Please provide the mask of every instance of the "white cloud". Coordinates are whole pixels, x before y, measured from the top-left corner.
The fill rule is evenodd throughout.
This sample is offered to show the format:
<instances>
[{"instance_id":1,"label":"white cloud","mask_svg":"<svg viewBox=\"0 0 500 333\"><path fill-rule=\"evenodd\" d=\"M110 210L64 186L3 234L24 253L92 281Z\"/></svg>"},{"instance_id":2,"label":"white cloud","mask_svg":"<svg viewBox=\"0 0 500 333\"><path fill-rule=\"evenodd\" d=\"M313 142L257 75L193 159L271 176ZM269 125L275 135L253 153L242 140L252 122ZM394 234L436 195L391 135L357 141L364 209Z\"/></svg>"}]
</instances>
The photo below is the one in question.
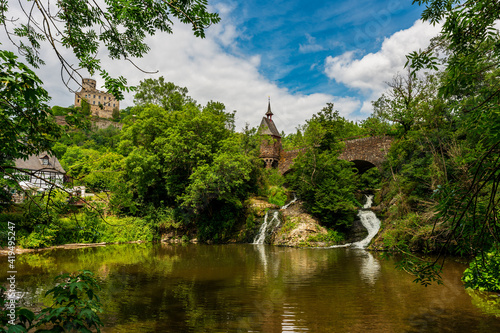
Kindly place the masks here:
<instances>
[{"instance_id":1,"label":"white cloud","mask_svg":"<svg viewBox=\"0 0 500 333\"><path fill-rule=\"evenodd\" d=\"M308 43L306 44L299 44L299 50L302 54L303 53L315 52L324 50L324 47L316 42L316 38L310 35L311 34L306 34L306 36Z\"/></svg>"},{"instance_id":2,"label":"white cloud","mask_svg":"<svg viewBox=\"0 0 500 333\"><path fill-rule=\"evenodd\" d=\"M370 100L378 98L386 89L386 82L390 81L395 74L404 70L404 65L406 62L406 55L412 51L426 48L429 44L430 39L435 36L440 32L440 27L431 25L417 20L414 25L408 29L399 31L383 41L380 51L374 53L370 53L358 59L359 51L350 51L335 57L330 56L325 59L325 72L328 77L351 88L358 89L366 96L371 99L364 102L360 112L369 112L371 108Z\"/></svg>"},{"instance_id":3,"label":"white cloud","mask_svg":"<svg viewBox=\"0 0 500 333\"><path fill-rule=\"evenodd\" d=\"M164 76L166 80L189 89L189 94L201 104L205 104L211 100L223 102L228 111L237 110L236 125L238 130L248 123L252 126L258 126L267 109L267 97L271 96L271 104L278 129L287 133L294 132L297 126L303 124L328 103L334 103L336 108L345 118L359 118L359 111L368 112L371 107L369 102L374 94L385 89L384 81L388 81L401 68L405 60L404 55L414 48L425 47L427 40L439 30L419 22L409 29L398 32L384 41L380 51L357 59L357 52L348 52L336 57L327 57L325 73L331 78L349 87L361 90L364 94L361 98L338 96L322 93L308 94L294 93L263 76L259 71L261 64L261 56L257 54L251 56L239 54L237 42L245 37L244 29L233 23L231 16L234 6L219 4L217 9L224 18L220 23L209 28L205 40L194 37L189 26L176 24L172 35L162 33L149 38L147 42L152 50L142 59L138 59L136 63L142 70L159 72L153 75L143 73L126 61L117 61L106 58L104 50L100 54L105 68L113 76L121 75L127 78L129 85L136 85L143 79ZM37 71L53 99L52 104L64 106L73 104L74 95L67 90L60 78L60 65L49 48L43 54L48 64ZM315 50L316 41L312 36L306 35L308 44L300 45L303 52ZM133 105L133 94L127 94L125 100L121 104L121 108ZM0 40L5 46L10 43L0 34ZM100 78L96 77L98 86L104 84ZM314 70L314 63L310 68Z\"/></svg>"},{"instance_id":4,"label":"white cloud","mask_svg":"<svg viewBox=\"0 0 500 333\"><path fill-rule=\"evenodd\" d=\"M236 110L236 129L241 130L247 122L252 126L258 126L267 109L268 96L271 96L271 106L278 129L287 133L294 132L296 127L302 124L314 114L321 110L328 102L333 102L342 114L346 116L360 107L360 102L354 99L317 93L309 95L293 94L269 80L259 73L260 56L235 56L224 51L220 44L221 35L225 35L226 27L211 30L205 39L195 38L188 27L177 24L172 35L158 35L151 37L148 41L152 51L144 58L137 61L138 66L147 71L159 70L158 74L146 75L124 62L110 61L106 60L106 67L112 75L123 75L128 78L130 85L137 85L139 81L149 77L154 78L164 76L166 80L189 89L189 95L203 105L212 100L223 102L228 111ZM121 106L133 105L132 96L128 95Z\"/></svg>"}]
</instances>

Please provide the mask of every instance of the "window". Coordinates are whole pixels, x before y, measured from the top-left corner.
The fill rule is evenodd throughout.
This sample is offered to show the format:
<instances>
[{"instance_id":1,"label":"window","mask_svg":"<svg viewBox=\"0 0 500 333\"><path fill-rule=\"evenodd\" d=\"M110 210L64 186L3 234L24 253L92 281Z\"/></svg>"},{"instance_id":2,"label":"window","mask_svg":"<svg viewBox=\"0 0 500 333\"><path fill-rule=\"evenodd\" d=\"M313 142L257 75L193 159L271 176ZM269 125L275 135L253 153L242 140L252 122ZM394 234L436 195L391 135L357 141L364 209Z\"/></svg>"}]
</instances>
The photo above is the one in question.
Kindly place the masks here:
<instances>
[{"instance_id":1,"label":"window","mask_svg":"<svg viewBox=\"0 0 500 333\"><path fill-rule=\"evenodd\" d=\"M49 160L48 157L44 156L46 157L44 157L40 160L42 160L42 165L47 165L49 164Z\"/></svg>"}]
</instances>

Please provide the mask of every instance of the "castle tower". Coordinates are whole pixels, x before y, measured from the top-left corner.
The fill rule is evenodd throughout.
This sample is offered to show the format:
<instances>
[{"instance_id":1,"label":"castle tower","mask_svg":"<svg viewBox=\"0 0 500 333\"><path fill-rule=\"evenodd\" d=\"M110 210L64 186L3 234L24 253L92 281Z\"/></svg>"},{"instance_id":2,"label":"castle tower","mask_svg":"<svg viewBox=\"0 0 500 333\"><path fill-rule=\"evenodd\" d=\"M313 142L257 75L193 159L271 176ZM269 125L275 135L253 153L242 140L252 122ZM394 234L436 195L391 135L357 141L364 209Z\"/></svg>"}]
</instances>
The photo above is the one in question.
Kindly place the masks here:
<instances>
[{"instance_id":1,"label":"castle tower","mask_svg":"<svg viewBox=\"0 0 500 333\"><path fill-rule=\"evenodd\" d=\"M268 105L268 109L265 115L262 119L261 123L259 127L259 133L262 139L259 157L264 161L267 168L277 167L281 152L282 148L281 141L281 136L274 123L272 119L273 114L271 110L270 101L269 99Z\"/></svg>"},{"instance_id":2,"label":"castle tower","mask_svg":"<svg viewBox=\"0 0 500 333\"><path fill-rule=\"evenodd\" d=\"M82 100L85 99L90 106L91 111L92 115L103 118L112 118L112 114L114 109L119 109L119 101L115 99L113 95L106 92L100 91L96 89L96 80L89 78L84 78L82 81L82 89L75 93L75 101L74 103L75 107L80 107L82 104Z\"/></svg>"}]
</instances>

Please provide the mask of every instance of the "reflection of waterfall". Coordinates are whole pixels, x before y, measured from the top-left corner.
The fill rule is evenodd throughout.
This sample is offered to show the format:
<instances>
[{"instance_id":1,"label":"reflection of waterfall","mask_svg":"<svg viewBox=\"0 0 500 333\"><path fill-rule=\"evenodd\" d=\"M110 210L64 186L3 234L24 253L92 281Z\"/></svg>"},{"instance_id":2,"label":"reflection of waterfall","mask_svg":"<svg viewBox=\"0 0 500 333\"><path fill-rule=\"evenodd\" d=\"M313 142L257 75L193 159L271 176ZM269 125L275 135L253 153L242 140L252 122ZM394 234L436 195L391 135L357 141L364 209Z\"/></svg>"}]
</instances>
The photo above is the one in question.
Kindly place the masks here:
<instances>
[{"instance_id":1,"label":"reflection of waterfall","mask_svg":"<svg viewBox=\"0 0 500 333\"><path fill-rule=\"evenodd\" d=\"M367 237L360 241L353 243L352 245L358 248L364 248L369 245L370 242L375 236L378 232L380 228L380 220L376 216L374 212L370 210L365 210L371 207L373 200L373 195L367 196L367 201L363 207L358 214L364 227L367 229L368 233Z\"/></svg>"},{"instance_id":2,"label":"reflection of waterfall","mask_svg":"<svg viewBox=\"0 0 500 333\"><path fill-rule=\"evenodd\" d=\"M303 319L299 319L297 315L298 314L297 309L297 304L283 303L283 312L282 317L283 317L281 325L282 325L282 333L289 332L304 332L309 331ZM301 311L300 314L305 313Z\"/></svg>"},{"instance_id":3,"label":"reflection of waterfall","mask_svg":"<svg viewBox=\"0 0 500 333\"><path fill-rule=\"evenodd\" d=\"M256 237L255 238L253 244L264 244L266 237L275 227L279 226L280 222L279 217L279 212L276 210L273 211L271 219L269 219L269 215L271 211L270 209L266 214L263 222Z\"/></svg>"},{"instance_id":4,"label":"reflection of waterfall","mask_svg":"<svg viewBox=\"0 0 500 333\"><path fill-rule=\"evenodd\" d=\"M259 244L261 245L255 247L257 248L259 255L260 259L264 267L264 271L267 272L267 268L268 264L267 260L266 251L265 245Z\"/></svg>"},{"instance_id":5,"label":"reflection of waterfall","mask_svg":"<svg viewBox=\"0 0 500 333\"><path fill-rule=\"evenodd\" d=\"M377 279L380 272L380 264L378 260L374 258L372 254L367 251L363 251L363 258L361 264L360 271L360 275L363 280L373 286Z\"/></svg>"},{"instance_id":6,"label":"reflection of waterfall","mask_svg":"<svg viewBox=\"0 0 500 333\"><path fill-rule=\"evenodd\" d=\"M376 217L375 213L367 209L371 207L373 200L373 195L368 195L370 196L366 196L367 201L363 207L359 211L358 215L360 218L361 222L368 232L368 235L362 240L357 242L340 245L331 246L330 248L346 247L350 246L362 249L369 245L370 242L375 236L378 232L380 228L380 220Z\"/></svg>"}]
</instances>

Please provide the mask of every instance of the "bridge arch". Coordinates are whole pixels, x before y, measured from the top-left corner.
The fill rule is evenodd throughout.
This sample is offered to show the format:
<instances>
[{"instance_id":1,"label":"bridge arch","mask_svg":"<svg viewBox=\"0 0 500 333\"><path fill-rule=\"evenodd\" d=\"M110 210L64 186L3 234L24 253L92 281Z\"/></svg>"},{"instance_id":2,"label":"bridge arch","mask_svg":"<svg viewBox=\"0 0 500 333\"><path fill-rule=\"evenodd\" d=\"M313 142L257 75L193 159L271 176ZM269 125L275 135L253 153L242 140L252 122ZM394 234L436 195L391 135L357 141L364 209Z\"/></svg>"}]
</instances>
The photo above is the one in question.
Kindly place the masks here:
<instances>
[{"instance_id":1,"label":"bridge arch","mask_svg":"<svg viewBox=\"0 0 500 333\"><path fill-rule=\"evenodd\" d=\"M358 169L358 173L361 174L374 167L376 167L378 166L368 161L362 160L353 160L349 162L353 162L356 169Z\"/></svg>"},{"instance_id":2,"label":"bridge arch","mask_svg":"<svg viewBox=\"0 0 500 333\"><path fill-rule=\"evenodd\" d=\"M393 139L391 137L381 136L376 137L368 137L344 141L345 145L343 152L339 157L339 159L345 160L353 162L355 167L362 173L373 167L377 167L380 171L383 162L389 149ZM278 165L279 170L282 175L288 172L292 166L296 157L306 149L304 148L287 151L281 150Z\"/></svg>"},{"instance_id":3,"label":"bridge arch","mask_svg":"<svg viewBox=\"0 0 500 333\"><path fill-rule=\"evenodd\" d=\"M345 141L345 148L339 158L345 160L352 161L361 173L374 166L375 166L380 170L383 162L389 149L393 139L391 137L383 136L376 137L367 137Z\"/></svg>"}]
</instances>

